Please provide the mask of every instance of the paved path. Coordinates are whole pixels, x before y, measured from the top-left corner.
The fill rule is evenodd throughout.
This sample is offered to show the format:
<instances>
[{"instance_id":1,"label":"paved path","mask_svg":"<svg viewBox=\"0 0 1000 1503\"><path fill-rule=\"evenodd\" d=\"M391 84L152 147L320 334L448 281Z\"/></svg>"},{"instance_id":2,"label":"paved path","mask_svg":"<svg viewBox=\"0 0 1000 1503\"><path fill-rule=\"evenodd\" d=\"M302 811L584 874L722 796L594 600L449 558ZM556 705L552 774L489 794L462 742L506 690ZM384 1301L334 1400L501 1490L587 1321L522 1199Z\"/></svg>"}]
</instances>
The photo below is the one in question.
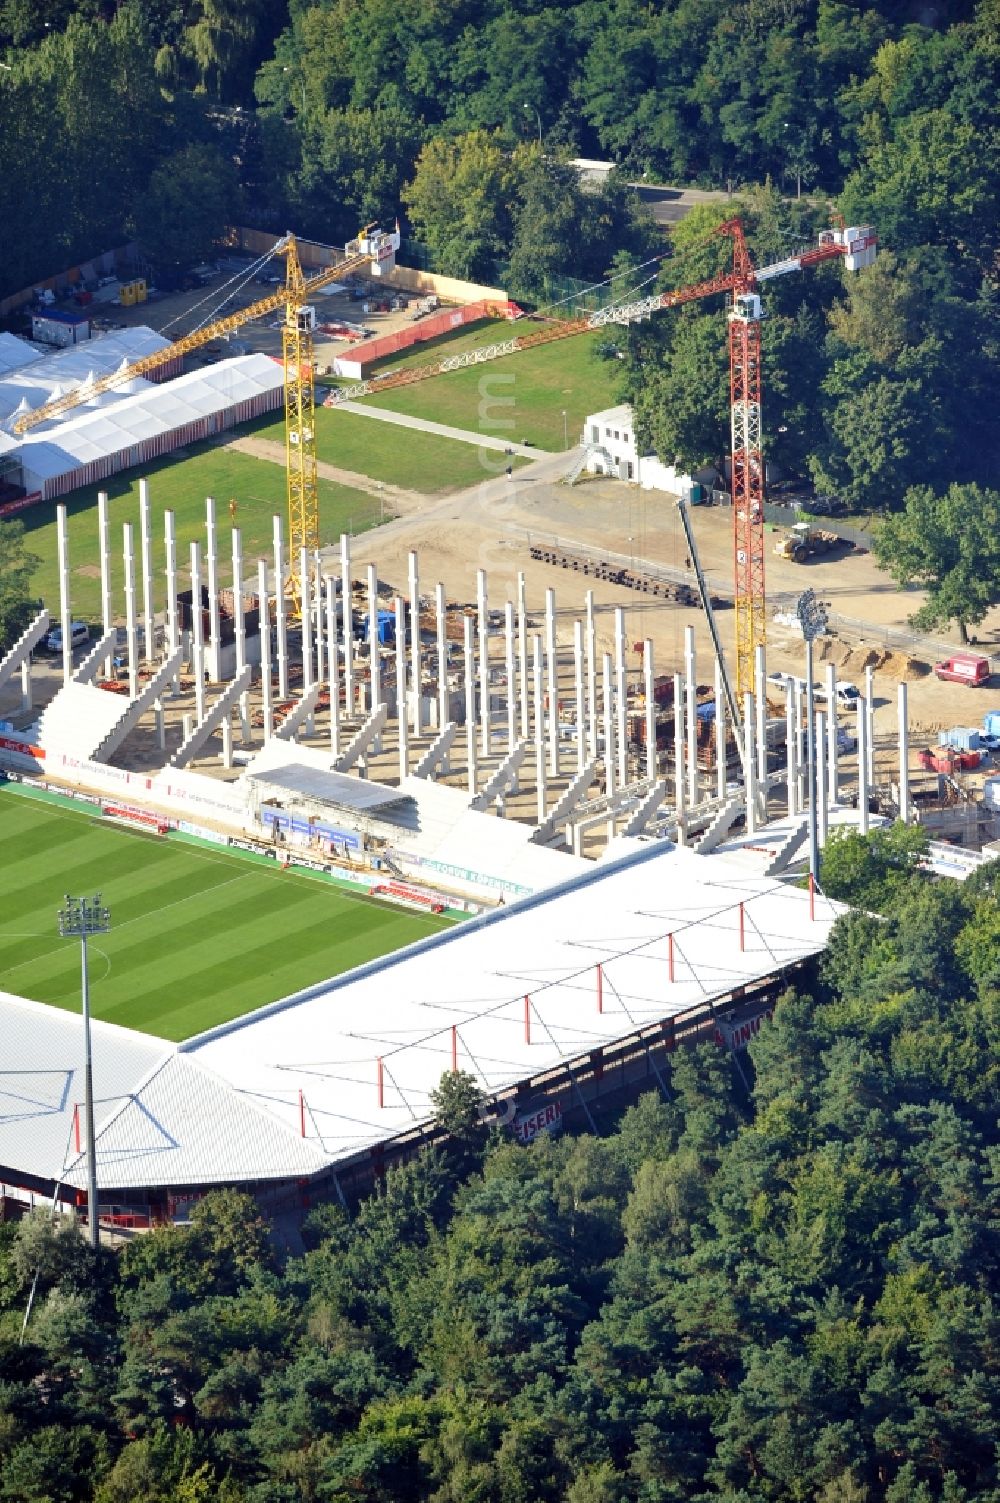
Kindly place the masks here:
<instances>
[{"instance_id":1,"label":"paved path","mask_svg":"<svg viewBox=\"0 0 1000 1503\"><path fill-rule=\"evenodd\" d=\"M323 461L317 461L318 477L387 499L396 510L401 505L426 507L427 495L388 483L377 482L366 475L335 466ZM242 436L223 440L223 446L241 451L263 460L284 466L286 462L285 445L278 441L252 436Z\"/></svg>"},{"instance_id":2,"label":"paved path","mask_svg":"<svg viewBox=\"0 0 1000 1503\"><path fill-rule=\"evenodd\" d=\"M533 446L513 443L505 439L486 436L479 433L380 408L375 408L364 403L346 402L337 404L338 409L389 423L434 434L438 436L488 449L511 453L519 457L537 460L541 451Z\"/></svg>"}]
</instances>

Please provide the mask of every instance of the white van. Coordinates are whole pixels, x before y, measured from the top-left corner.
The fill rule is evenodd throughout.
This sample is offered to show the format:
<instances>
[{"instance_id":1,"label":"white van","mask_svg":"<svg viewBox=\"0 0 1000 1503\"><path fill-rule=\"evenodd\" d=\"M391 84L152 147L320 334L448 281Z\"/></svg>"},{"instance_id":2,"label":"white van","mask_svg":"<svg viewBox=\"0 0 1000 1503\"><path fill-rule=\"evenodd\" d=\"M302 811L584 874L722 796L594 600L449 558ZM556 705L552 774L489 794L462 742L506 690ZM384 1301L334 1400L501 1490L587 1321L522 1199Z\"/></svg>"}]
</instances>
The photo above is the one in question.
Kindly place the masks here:
<instances>
[{"instance_id":1,"label":"white van","mask_svg":"<svg viewBox=\"0 0 1000 1503\"><path fill-rule=\"evenodd\" d=\"M73 621L71 625L71 649L74 650L90 641L90 631L88 626L85 622ZM49 652L61 654L63 649L63 642L62 627L58 626L48 633L46 640L46 647Z\"/></svg>"}]
</instances>

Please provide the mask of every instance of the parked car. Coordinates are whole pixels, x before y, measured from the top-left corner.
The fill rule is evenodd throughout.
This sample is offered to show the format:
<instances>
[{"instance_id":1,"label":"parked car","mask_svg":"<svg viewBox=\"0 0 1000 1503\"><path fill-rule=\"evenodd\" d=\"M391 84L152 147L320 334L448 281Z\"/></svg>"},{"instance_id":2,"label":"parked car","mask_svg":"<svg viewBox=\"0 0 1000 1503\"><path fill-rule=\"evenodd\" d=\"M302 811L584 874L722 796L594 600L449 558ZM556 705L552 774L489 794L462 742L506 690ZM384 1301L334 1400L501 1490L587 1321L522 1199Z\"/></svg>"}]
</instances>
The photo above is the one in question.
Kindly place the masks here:
<instances>
[{"instance_id":1,"label":"parked car","mask_svg":"<svg viewBox=\"0 0 1000 1503\"><path fill-rule=\"evenodd\" d=\"M73 621L71 625L70 645L73 651L90 641L90 631L88 626L85 622ZM52 629L44 640L47 651L54 654L61 654L63 649L63 634L61 625Z\"/></svg>"}]
</instances>

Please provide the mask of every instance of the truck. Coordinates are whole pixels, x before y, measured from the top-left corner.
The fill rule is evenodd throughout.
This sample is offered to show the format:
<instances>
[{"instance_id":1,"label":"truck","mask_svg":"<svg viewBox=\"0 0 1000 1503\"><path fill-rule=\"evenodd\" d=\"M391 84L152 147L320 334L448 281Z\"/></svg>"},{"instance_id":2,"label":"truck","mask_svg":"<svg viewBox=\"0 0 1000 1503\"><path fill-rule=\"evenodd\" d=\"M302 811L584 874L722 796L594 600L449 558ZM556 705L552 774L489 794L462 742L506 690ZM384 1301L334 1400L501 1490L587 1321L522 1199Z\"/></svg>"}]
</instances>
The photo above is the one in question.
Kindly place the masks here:
<instances>
[{"instance_id":1,"label":"truck","mask_svg":"<svg viewBox=\"0 0 1000 1503\"><path fill-rule=\"evenodd\" d=\"M943 660L934 664L934 674L939 680L963 683L971 687L979 686L989 682L991 675L990 661L987 657L966 653L956 653Z\"/></svg>"},{"instance_id":2,"label":"truck","mask_svg":"<svg viewBox=\"0 0 1000 1503\"><path fill-rule=\"evenodd\" d=\"M777 557L800 563L805 562L811 556L825 553L844 542L836 533L813 527L809 522L800 522L793 525L789 533L778 539L774 545L774 552Z\"/></svg>"}]
</instances>

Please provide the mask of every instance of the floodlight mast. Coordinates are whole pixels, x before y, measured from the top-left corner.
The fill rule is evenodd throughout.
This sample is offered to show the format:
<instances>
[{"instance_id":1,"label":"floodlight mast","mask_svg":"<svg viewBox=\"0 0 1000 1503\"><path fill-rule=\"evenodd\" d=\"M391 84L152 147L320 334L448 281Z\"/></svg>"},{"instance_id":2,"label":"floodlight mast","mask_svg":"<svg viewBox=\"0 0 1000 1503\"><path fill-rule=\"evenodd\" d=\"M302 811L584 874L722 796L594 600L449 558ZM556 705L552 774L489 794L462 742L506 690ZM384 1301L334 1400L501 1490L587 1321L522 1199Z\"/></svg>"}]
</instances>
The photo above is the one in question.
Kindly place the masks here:
<instances>
[{"instance_id":1,"label":"floodlight mast","mask_svg":"<svg viewBox=\"0 0 1000 1503\"><path fill-rule=\"evenodd\" d=\"M85 1125L88 1184L88 1230L91 1247L96 1250L99 1244L91 1033L90 1021L87 935L109 932L110 926L110 910L103 904L99 893L90 898L65 895L64 906L57 911L60 937L79 937L81 942L82 1011L84 1031L85 1073Z\"/></svg>"}]
</instances>

